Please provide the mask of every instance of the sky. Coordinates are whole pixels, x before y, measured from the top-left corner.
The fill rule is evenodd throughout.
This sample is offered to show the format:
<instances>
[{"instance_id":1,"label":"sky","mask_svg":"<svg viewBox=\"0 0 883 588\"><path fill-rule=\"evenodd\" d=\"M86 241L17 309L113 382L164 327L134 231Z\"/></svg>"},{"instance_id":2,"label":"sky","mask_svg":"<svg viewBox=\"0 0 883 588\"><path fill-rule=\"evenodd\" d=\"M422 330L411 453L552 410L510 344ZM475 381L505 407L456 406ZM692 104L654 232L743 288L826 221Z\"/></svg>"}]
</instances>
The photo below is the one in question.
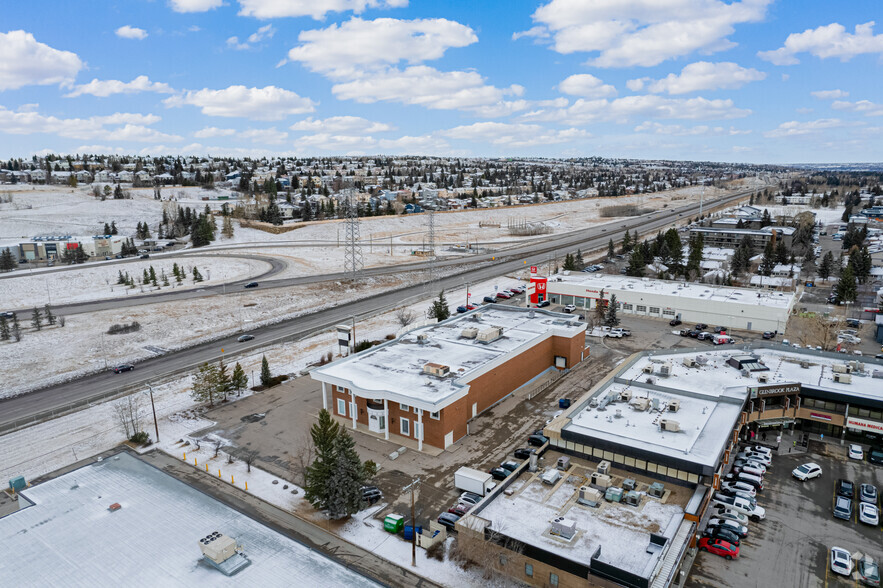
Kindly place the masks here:
<instances>
[{"instance_id":1,"label":"sky","mask_svg":"<svg viewBox=\"0 0 883 588\"><path fill-rule=\"evenodd\" d=\"M883 26L873 22L883 14L879 0L542 0L124 0L93 2L2 0L0 24L0 158L50 153L190 154L228 156L404 154L458 156L614 157L767 163L876 162L883 160Z\"/></svg>"}]
</instances>

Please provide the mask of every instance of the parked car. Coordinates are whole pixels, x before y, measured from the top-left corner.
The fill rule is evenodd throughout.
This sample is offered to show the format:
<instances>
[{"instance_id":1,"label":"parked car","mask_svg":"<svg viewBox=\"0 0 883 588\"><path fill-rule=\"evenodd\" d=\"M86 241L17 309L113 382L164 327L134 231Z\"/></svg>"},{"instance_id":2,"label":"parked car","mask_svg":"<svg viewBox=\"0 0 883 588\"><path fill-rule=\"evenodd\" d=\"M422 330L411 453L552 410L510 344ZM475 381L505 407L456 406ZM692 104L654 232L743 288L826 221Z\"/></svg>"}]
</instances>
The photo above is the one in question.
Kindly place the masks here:
<instances>
[{"instance_id":1,"label":"parked car","mask_svg":"<svg viewBox=\"0 0 883 588\"><path fill-rule=\"evenodd\" d=\"M449 508L447 512L454 514L460 517L464 516L470 509L469 505L462 503L458 503L456 506Z\"/></svg>"},{"instance_id":2,"label":"parked car","mask_svg":"<svg viewBox=\"0 0 883 588\"><path fill-rule=\"evenodd\" d=\"M443 526L449 531L454 531L456 523L461 517L453 513L445 512L438 517L437 522Z\"/></svg>"},{"instance_id":3,"label":"parked car","mask_svg":"<svg viewBox=\"0 0 883 588\"><path fill-rule=\"evenodd\" d=\"M502 291L497 293L497 298L508 299L512 298L510 294L505 292L506 291Z\"/></svg>"},{"instance_id":4,"label":"parked car","mask_svg":"<svg viewBox=\"0 0 883 588\"><path fill-rule=\"evenodd\" d=\"M736 459L740 459L748 461L754 461L764 465L766 467L771 467L771 457L764 453L748 451L744 451L736 454Z\"/></svg>"},{"instance_id":5,"label":"parked car","mask_svg":"<svg viewBox=\"0 0 883 588\"><path fill-rule=\"evenodd\" d=\"M704 537L699 540L698 545L699 550L710 552L723 557L729 561L738 556L740 548L724 540Z\"/></svg>"},{"instance_id":6,"label":"parked car","mask_svg":"<svg viewBox=\"0 0 883 588\"><path fill-rule=\"evenodd\" d=\"M150 257L149 254L143 254L138 258L143 259L148 259Z\"/></svg>"},{"instance_id":7,"label":"parked car","mask_svg":"<svg viewBox=\"0 0 883 588\"><path fill-rule=\"evenodd\" d=\"M721 539L730 543L738 547L740 544L740 537L735 533L723 527L708 526L702 536L715 539Z\"/></svg>"},{"instance_id":8,"label":"parked car","mask_svg":"<svg viewBox=\"0 0 883 588\"><path fill-rule=\"evenodd\" d=\"M713 513L715 517L724 520L730 520L738 523L744 526L748 526L748 517L743 513L738 512L729 508L723 507L718 507L716 511Z\"/></svg>"},{"instance_id":9,"label":"parked car","mask_svg":"<svg viewBox=\"0 0 883 588\"><path fill-rule=\"evenodd\" d=\"M858 513L860 522L870 525L875 526L879 525L879 512L877 506L873 504L865 502L860 502L859 505L859 513Z\"/></svg>"},{"instance_id":10,"label":"parked car","mask_svg":"<svg viewBox=\"0 0 883 588\"><path fill-rule=\"evenodd\" d=\"M844 479L838 479L835 485L835 493L837 496L841 496L852 499L855 494L855 487L852 481Z\"/></svg>"},{"instance_id":11,"label":"parked car","mask_svg":"<svg viewBox=\"0 0 883 588\"><path fill-rule=\"evenodd\" d=\"M497 468L492 468L489 472L494 479L499 480L505 480L511 472L510 471L500 467L495 467Z\"/></svg>"},{"instance_id":12,"label":"parked car","mask_svg":"<svg viewBox=\"0 0 883 588\"><path fill-rule=\"evenodd\" d=\"M375 486L366 486L361 488L362 496L362 500L370 504L374 504L382 499L383 495L381 491Z\"/></svg>"},{"instance_id":13,"label":"parked car","mask_svg":"<svg viewBox=\"0 0 883 588\"><path fill-rule=\"evenodd\" d=\"M0 317L11 319L15 317L15 312L9 311L5 312L0 313Z\"/></svg>"},{"instance_id":14,"label":"parked car","mask_svg":"<svg viewBox=\"0 0 883 588\"><path fill-rule=\"evenodd\" d=\"M877 489L873 484L862 483L859 488L859 500L862 502L866 502L872 504L877 504L878 494Z\"/></svg>"},{"instance_id":15,"label":"parked car","mask_svg":"<svg viewBox=\"0 0 883 588\"><path fill-rule=\"evenodd\" d=\"M456 307L456 312L459 313L464 313L468 311L469 309L465 306L461 306L463 305Z\"/></svg>"},{"instance_id":16,"label":"parked car","mask_svg":"<svg viewBox=\"0 0 883 588\"><path fill-rule=\"evenodd\" d=\"M852 500L843 496L836 496L833 509L833 517L845 520L851 520L852 516Z\"/></svg>"},{"instance_id":17,"label":"parked car","mask_svg":"<svg viewBox=\"0 0 883 588\"><path fill-rule=\"evenodd\" d=\"M509 292L510 291L516 294L522 294L525 290L523 287L519 286L516 286L509 288Z\"/></svg>"},{"instance_id":18,"label":"parked car","mask_svg":"<svg viewBox=\"0 0 883 588\"><path fill-rule=\"evenodd\" d=\"M766 340L768 340L773 339L775 335L773 334L775 333L767 331L762 334L762 338Z\"/></svg>"},{"instance_id":19,"label":"parked car","mask_svg":"<svg viewBox=\"0 0 883 588\"><path fill-rule=\"evenodd\" d=\"M741 490L737 490L730 487L722 487L718 492L723 495L733 497L738 496L747 499L755 500L755 497ZM751 491L754 491L753 487Z\"/></svg>"},{"instance_id":20,"label":"parked car","mask_svg":"<svg viewBox=\"0 0 883 588\"><path fill-rule=\"evenodd\" d=\"M859 328L861 326L861 322L859 319L849 318L848 317L845 322L847 326L855 328Z\"/></svg>"},{"instance_id":21,"label":"parked car","mask_svg":"<svg viewBox=\"0 0 883 588\"><path fill-rule=\"evenodd\" d=\"M743 472L732 472L724 478L728 481L737 481L744 482L754 487L757 492L763 491L764 486L762 477Z\"/></svg>"},{"instance_id":22,"label":"parked car","mask_svg":"<svg viewBox=\"0 0 883 588\"><path fill-rule=\"evenodd\" d=\"M850 444L848 451L848 457L851 459L863 460L864 456L863 449L861 445L855 444Z\"/></svg>"},{"instance_id":23,"label":"parked car","mask_svg":"<svg viewBox=\"0 0 883 588\"><path fill-rule=\"evenodd\" d=\"M259 286L258 282L250 282L246 284L245 284L244 288L255 288Z\"/></svg>"},{"instance_id":24,"label":"parked car","mask_svg":"<svg viewBox=\"0 0 883 588\"><path fill-rule=\"evenodd\" d=\"M694 329L701 332L702 331L706 330L708 327L708 325L703 323L699 323L695 325Z\"/></svg>"},{"instance_id":25,"label":"parked car","mask_svg":"<svg viewBox=\"0 0 883 588\"><path fill-rule=\"evenodd\" d=\"M762 476L766 474L766 466L758 462L751 460L738 459L734 461L733 470L739 472L745 471L746 472L753 475Z\"/></svg>"},{"instance_id":26,"label":"parked car","mask_svg":"<svg viewBox=\"0 0 883 588\"><path fill-rule=\"evenodd\" d=\"M858 574L858 578L861 583L867 586L878 587L880 586L880 573L878 563L867 554L857 561L856 567Z\"/></svg>"},{"instance_id":27,"label":"parked car","mask_svg":"<svg viewBox=\"0 0 883 588\"><path fill-rule=\"evenodd\" d=\"M251 340L255 338L253 335L248 334L244 334L237 338L237 342L245 342Z\"/></svg>"},{"instance_id":28,"label":"parked car","mask_svg":"<svg viewBox=\"0 0 883 588\"><path fill-rule=\"evenodd\" d=\"M830 553L830 568L835 573L846 576L851 576L853 569L853 565L850 553L844 549L837 547L832 547Z\"/></svg>"},{"instance_id":29,"label":"parked car","mask_svg":"<svg viewBox=\"0 0 883 588\"><path fill-rule=\"evenodd\" d=\"M504 469L510 472L514 472L522 464L511 460L501 463L500 468Z\"/></svg>"},{"instance_id":30,"label":"parked car","mask_svg":"<svg viewBox=\"0 0 883 588\"><path fill-rule=\"evenodd\" d=\"M571 313L576 310L576 306L572 304L571 304L564 306L563 311L567 313Z\"/></svg>"},{"instance_id":31,"label":"parked car","mask_svg":"<svg viewBox=\"0 0 883 588\"><path fill-rule=\"evenodd\" d=\"M544 300L540 302L537 305L538 308L542 308L550 306L550 301L548 300Z\"/></svg>"},{"instance_id":32,"label":"parked car","mask_svg":"<svg viewBox=\"0 0 883 588\"><path fill-rule=\"evenodd\" d=\"M548 442L548 438L542 435L533 434L528 437L528 443L533 446L539 447L544 445Z\"/></svg>"},{"instance_id":33,"label":"parked car","mask_svg":"<svg viewBox=\"0 0 883 588\"><path fill-rule=\"evenodd\" d=\"M520 448L515 450L514 457L518 459L529 459L531 454L535 453L537 451L532 448Z\"/></svg>"},{"instance_id":34,"label":"parked car","mask_svg":"<svg viewBox=\"0 0 883 588\"><path fill-rule=\"evenodd\" d=\"M708 527L723 527L737 534L741 538L747 537L748 533L748 527L731 520L727 519L711 518L708 522Z\"/></svg>"},{"instance_id":35,"label":"parked car","mask_svg":"<svg viewBox=\"0 0 883 588\"><path fill-rule=\"evenodd\" d=\"M732 481L725 481L721 483L721 489L731 490L745 494L751 497L756 497L756 489L750 485L744 482Z\"/></svg>"},{"instance_id":36,"label":"parked car","mask_svg":"<svg viewBox=\"0 0 883 588\"><path fill-rule=\"evenodd\" d=\"M487 303L495 303L496 301L496 297L494 296L484 296L483 301Z\"/></svg>"},{"instance_id":37,"label":"parked car","mask_svg":"<svg viewBox=\"0 0 883 588\"><path fill-rule=\"evenodd\" d=\"M476 493L467 491L462 493L458 499L459 502L463 502L471 504L477 504L483 497Z\"/></svg>"},{"instance_id":38,"label":"parked car","mask_svg":"<svg viewBox=\"0 0 883 588\"><path fill-rule=\"evenodd\" d=\"M124 372L129 371L133 371L135 367L131 364L122 364L117 366L113 367L113 372L118 374Z\"/></svg>"},{"instance_id":39,"label":"parked car","mask_svg":"<svg viewBox=\"0 0 883 588\"><path fill-rule=\"evenodd\" d=\"M759 453L764 454L772 458L772 451L770 448L760 445L755 445L753 446L748 446L744 447L744 451L748 452Z\"/></svg>"},{"instance_id":40,"label":"parked car","mask_svg":"<svg viewBox=\"0 0 883 588\"><path fill-rule=\"evenodd\" d=\"M671 327L672 326L677 326L682 324L682 322L680 319L674 318L676 319L671 319L669 323Z\"/></svg>"},{"instance_id":41,"label":"parked car","mask_svg":"<svg viewBox=\"0 0 883 588\"><path fill-rule=\"evenodd\" d=\"M804 481L821 476L822 474L822 468L817 464L812 462L800 465L792 471L792 475L799 480Z\"/></svg>"},{"instance_id":42,"label":"parked car","mask_svg":"<svg viewBox=\"0 0 883 588\"><path fill-rule=\"evenodd\" d=\"M474 310L480 307L482 303L472 302L469 303L464 306L469 310Z\"/></svg>"},{"instance_id":43,"label":"parked car","mask_svg":"<svg viewBox=\"0 0 883 588\"><path fill-rule=\"evenodd\" d=\"M868 460L871 463L879 465L883 465L883 447L873 447L869 449Z\"/></svg>"}]
</instances>

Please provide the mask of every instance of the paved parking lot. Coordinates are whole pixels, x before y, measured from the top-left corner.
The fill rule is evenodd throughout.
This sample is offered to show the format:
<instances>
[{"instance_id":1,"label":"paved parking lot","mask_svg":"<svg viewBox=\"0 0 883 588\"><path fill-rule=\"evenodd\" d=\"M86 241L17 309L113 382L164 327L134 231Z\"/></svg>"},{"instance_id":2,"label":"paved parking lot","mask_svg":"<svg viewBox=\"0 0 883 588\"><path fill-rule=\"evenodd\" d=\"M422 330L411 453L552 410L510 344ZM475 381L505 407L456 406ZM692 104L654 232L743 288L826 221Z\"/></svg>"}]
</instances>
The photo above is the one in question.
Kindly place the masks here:
<instances>
[{"instance_id":1,"label":"paved parking lot","mask_svg":"<svg viewBox=\"0 0 883 588\"><path fill-rule=\"evenodd\" d=\"M749 537L741 542L739 559L730 561L709 553L699 553L685 586L696 588L717 588L722 586L799 588L856 586L856 582L830 573L828 562L828 552L831 546L839 546L853 553L858 551L868 554L879 562L883 556L883 529L862 524L855 518L848 522L833 518L832 511L835 481L839 478L848 478L856 484L869 483L883 489L883 467L847 459L843 447L811 442L809 454L775 456L773 466L765 478L766 489L758 495L758 504L766 509L766 520L749 523ZM808 461L814 461L823 468L823 476L803 483L793 478L790 473L793 468Z\"/></svg>"}]
</instances>

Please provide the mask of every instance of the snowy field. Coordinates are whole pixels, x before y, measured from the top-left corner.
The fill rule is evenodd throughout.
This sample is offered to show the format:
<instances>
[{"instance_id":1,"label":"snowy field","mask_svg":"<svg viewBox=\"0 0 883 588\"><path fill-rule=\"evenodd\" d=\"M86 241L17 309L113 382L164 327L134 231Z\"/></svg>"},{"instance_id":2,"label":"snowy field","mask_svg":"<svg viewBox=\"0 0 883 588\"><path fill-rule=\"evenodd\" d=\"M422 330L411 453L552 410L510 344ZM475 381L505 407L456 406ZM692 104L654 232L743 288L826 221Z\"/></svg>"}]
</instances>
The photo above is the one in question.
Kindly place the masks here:
<instances>
[{"instance_id":1,"label":"snowy field","mask_svg":"<svg viewBox=\"0 0 883 588\"><path fill-rule=\"evenodd\" d=\"M270 263L259 260L238 257L189 256L172 260L158 257L147 260L114 265L86 264L75 270L68 271L16 272L0 279L0 301L14 301L16 309L47 304L58 305L76 302L116 298L173 290L201 288L210 285L240 280L259 275L271 269ZM138 282L149 267L153 267L158 279L158 286L143 285ZM172 274L174 262L186 271L187 278L178 284ZM137 284L132 288L118 284L119 272L127 273ZM203 282L194 282L192 273L195 266L203 278ZM163 286L163 271L168 280L169 286Z\"/></svg>"}]
</instances>

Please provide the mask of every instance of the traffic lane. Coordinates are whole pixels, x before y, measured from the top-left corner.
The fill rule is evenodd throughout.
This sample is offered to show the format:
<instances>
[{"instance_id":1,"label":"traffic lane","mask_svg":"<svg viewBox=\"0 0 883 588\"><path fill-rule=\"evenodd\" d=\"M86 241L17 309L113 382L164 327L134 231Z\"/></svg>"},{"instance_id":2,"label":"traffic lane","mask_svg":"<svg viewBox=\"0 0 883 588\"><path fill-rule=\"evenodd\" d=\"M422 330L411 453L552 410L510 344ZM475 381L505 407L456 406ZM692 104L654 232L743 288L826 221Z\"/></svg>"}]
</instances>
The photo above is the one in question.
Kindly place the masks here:
<instances>
[{"instance_id":1,"label":"traffic lane","mask_svg":"<svg viewBox=\"0 0 883 588\"><path fill-rule=\"evenodd\" d=\"M833 518L832 507L834 484L839 477L846 477L859 484L863 482L873 483L879 487L883 484L883 469L864 462L850 462L834 455L814 453L797 455L784 454L773 458L773 466L765 477L765 490L758 495L758 503L766 509L766 520L749 523L749 537L742 543L739 560L729 562L707 553L697 558L687 586L745 585L750 586L853 586L852 581L830 573L828 562L830 547L836 545L852 552L861 551L879 560L883 554L881 547L881 529ZM811 461L818 463L823 469L822 478L801 482L791 476L791 471L800 464Z\"/></svg>"}]
</instances>

